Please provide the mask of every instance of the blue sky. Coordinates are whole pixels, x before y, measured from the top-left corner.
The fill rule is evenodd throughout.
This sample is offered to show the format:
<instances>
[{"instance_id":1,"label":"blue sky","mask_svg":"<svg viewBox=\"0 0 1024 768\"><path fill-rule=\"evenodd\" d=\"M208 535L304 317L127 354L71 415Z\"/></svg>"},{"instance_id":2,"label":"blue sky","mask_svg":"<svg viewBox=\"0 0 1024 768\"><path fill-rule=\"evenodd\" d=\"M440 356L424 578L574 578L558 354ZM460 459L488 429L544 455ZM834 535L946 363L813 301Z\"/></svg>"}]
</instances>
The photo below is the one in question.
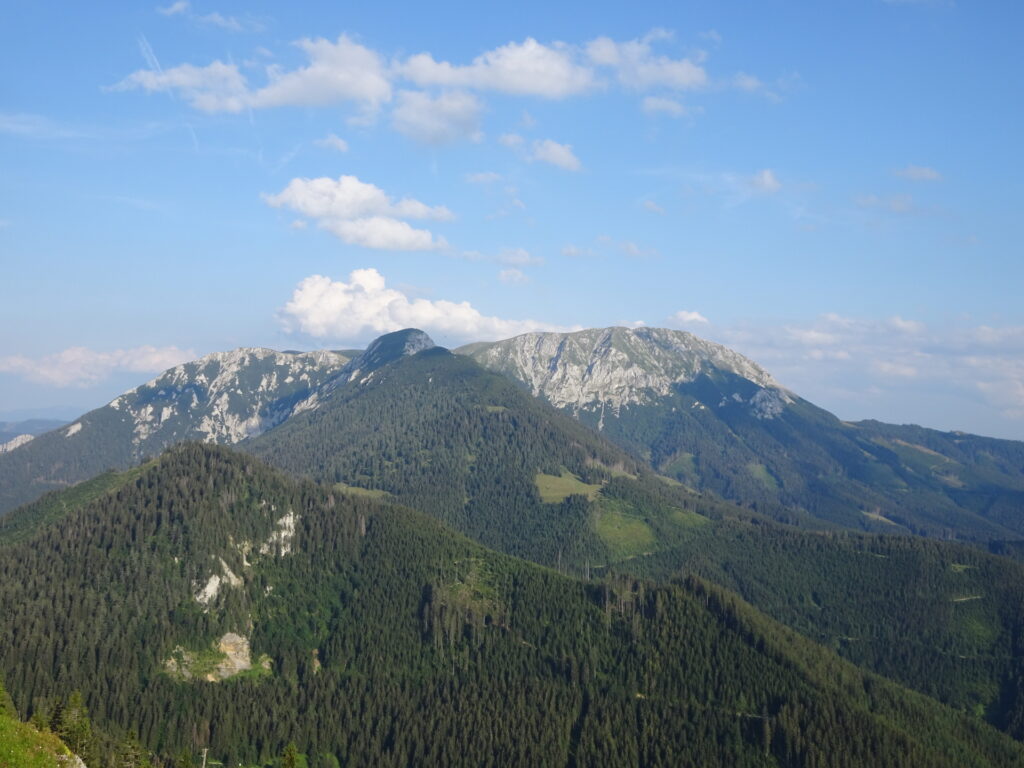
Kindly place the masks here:
<instances>
[{"instance_id":1,"label":"blue sky","mask_svg":"<svg viewBox=\"0 0 1024 768\"><path fill-rule=\"evenodd\" d=\"M526 331L643 323L689 330L750 354L793 390L847 419L870 417L1024 439L1024 310L1021 303L1022 98L1019 4L917 1L590 3L301 4L167 1L163 4L31 3L7 11L0 33L0 256L5 284L0 309L0 414L85 410L183 359L236 346L353 347L396 327L418 324L447 346Z\"/></svg>"}]
</instances>

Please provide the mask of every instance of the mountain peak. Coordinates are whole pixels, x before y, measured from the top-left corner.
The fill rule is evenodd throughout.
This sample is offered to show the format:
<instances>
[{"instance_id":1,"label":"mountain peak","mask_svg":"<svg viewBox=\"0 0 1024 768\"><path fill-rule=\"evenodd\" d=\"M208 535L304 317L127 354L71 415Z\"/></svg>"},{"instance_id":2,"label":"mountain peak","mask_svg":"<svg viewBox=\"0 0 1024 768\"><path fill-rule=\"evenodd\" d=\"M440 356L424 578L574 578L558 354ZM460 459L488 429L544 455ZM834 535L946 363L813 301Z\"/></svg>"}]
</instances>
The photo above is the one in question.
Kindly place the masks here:
<instances>
[{"instance_id":1,"label":"mountain peak","mask_svg":"<svg viewBox=\"0 0 1024 768\"><path fill-rule=\"evenodd\" d=\"M747 380L761 388L778 392L785 400L789 397L768 372L744 356L724 346L698 337L685 331L644 327L635 328L609 327L566 333L529 333L496 343L470 345L459 350L485 366L522 381L536 395L542 395L555 406L575 408L600 403L615 407L648 401L651 396L667 395L675 384L690 382L702 375L731 374Z\"/></svg>"},{"instance_id":2,"label":"mountain peak","mask_svg":"<svg viewBox=\"0 0 1024 768\"><path fill-rule=\"evenodd\" d=\"M408 328L383 335L374 340L361 355L352 360L350 367L353 376L359 373L368 373L403 357L413 355L419 352L436 346L430 336L421 330L413 328Z\"/></svg>"}]
</instances>

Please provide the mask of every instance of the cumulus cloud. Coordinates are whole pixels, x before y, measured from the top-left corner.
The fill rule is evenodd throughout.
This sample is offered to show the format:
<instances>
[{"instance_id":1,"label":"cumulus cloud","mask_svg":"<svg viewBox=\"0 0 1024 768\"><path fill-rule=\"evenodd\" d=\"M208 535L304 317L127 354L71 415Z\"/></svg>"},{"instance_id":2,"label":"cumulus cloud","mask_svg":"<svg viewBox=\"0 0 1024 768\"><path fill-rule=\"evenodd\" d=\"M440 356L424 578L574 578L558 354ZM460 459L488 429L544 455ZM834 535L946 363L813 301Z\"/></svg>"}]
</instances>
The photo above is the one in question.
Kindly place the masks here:
<instances>
[{"instance_id":1,"label":"cumulus cloud","mask_svg":"<svg viewBox=\"0 0 1024 768\"><path fill-rule=\"evenodd\" d=\"M164 70L153 68L135 71L110 89L115 90L140 89L151 92L173 92L184 98L192 107L204 112L239 112L247 108L264 108L286 106L320 106L350 101L359 104L365 115L372 116L381 105L391 100L391 85L384 62L376 52L355 42L343 34L334 42L324 39L301 39L294 44L306 54L308 65L286 72L275 64L266 68L267 84L253 91L235 64L216 61L202 67L186 64Z\"/></svg>"},{"instance_id":2,"label":"cumulus cloud","mask_svg":"<svg viewBox=\"0 0 1024 768\"><path fill-rule=\"evenodd\" d=\"M468 65L458 66L445 61L436 61L430 53L416 54L397 66L397 71L404 77L421 86L439 86L498 91L511 94L538 96L553 99L561 99L587 90L595 84L592 71L574 62L571 48L563 43L544 45L530 37L521 43L512 42L481 54Z\"/></svg>"},{"instance_id":3,"label":"cumulus cloud","mask_svg":"<svg viewBox=\"0 0 1024 768\"><path fill-rule=\"evenodd\" d=\"M914 181L940 181L942 177L941 173L933 168L923 166L909 165L895 171L895 174L900 177Z\"/></svg>"},{"instance_id":4,"label":"cumulus cloud","mask_svg":"<svg viewBox=\"0 0 1024 768\"><path fill-rule=\"evenodd\" d=\"M348 152L349 146L345 140L332 133L326 137L315 141L315 145L326 148L333 149L339 152Z\"/></svg>"},{"instance_id":5,"label":"cumulus cloud","mask_svg":"<svg viewBox=\"0 0 1024 768\"><path fill-rule=\"evenodd\" d=\"M151 69L138 70L109 89L117 91L140 89L150 92L171 92L176 94L197 110L207 112L241 112L251 100L246 80L235 64L226 64L217 60L206 66L198 67L187 63L167 70Z\"/></svg>"},{"instance_id":6,"label":"cumulus cloud","mask_svg":"<svg viewBox=\"0 0 1024 768\"><path fill-rule=\"evenodd\" d=\"M446 144L465 137L479 142L483 136L480 128L480 115L483 107L476 97L463 91L449 91L433 97L422 91L401 91L398 95L395 107L392 113L392 125L399 132L417 141L432 145Z\"/></svg>"},{"instance_id":7,"label":"cumulus cloud","mask_svg":"<svg viewBox=\"0 0 1024 768\"><path fill-rule=\"evenodd\" d=\"M649 199L645 199L642 203L643 207L647 210L655 214L664 215L665 209L661 206L655 202Z\"/></svg>"},{"instance_id":8,"label":"cumulus cloud","mask_svg":"<svg viewBox=\"0 0 1024 768\"><path fill-rule=\"evenodd\" d=\"M694 90L707 86L708 78L706 72L699 62L689 58L674 59L653 53L652 42L670 37L664 30L654 30L645 37L622 42L617 42L608 37L599 37L586 44L587 57L596 65L612 69L620 83L627 87L638 90L646 90L657 86L677 90Z\"/></svg>"},{"instance_id":9,"label":"cumulus cloud","mask_svg":"<svg viewBox=\"0 0 1024 768\"><path fill-rule=\"evenodd\" d=\"M709 320L703 315L697 311L685 310L679 310L670 317L670 321L674 324L684 326L691 326L695 324L709 324Z\"/></svg>"},{"instance_id":10,"label":"cumulus cloud","mask_svg":"<svg viewBox=\"0 0 1024 768\"><path fill-rule=\"evenodd\" d=\"M571 144L560 144L550 139L534 141L531 159L550 164L568 171L578 171L583 167L573 152Z\"/></svg>"},{"instance_id":11,"label":"cumulus cloud","mask_svg":"<svg viewBox=\"0 0 1024 768\"><path fill-rule=\"evenodd\" d=\"M173 346L169 347L140 346L135 348L103 352L81 347L72 347L54 354L33 358L19 355L0 357L0 372L13 374L28 380L55 387L84 387L93 385L118 372L148 373L158 372L195 358L196 354L191 350L183 350Z\"/></svg>"},{"instance_id":12,"label":"cumulus cloud","mask_svg":"<svg viewBox=\"0 0 1024 768\"><path fill-rule=\"evenodd\" d=\"M294 178L283 191L275 195L265 195L263 200L273 207L290 209L317 221L319 226L335 234L345 242L370 248L390 250L432 250L446 246L444 239L435 237L429 230L413 228L405 219L446 221L453 218L451 211L443 206L429 206L415 199L407 198L395 201L378 186L360 181L356 176L342 175L337 180L325 177L312 179Z\"/></svg>"},{"instance_id":13,"label":"cumulus cloud","mask_svg":"<svg viewBox=\"0 0 1024 768\"><path fill-rule=\"evenodd\" d=\"M251 95L252 107L297 106L316 106L348 101L358 102L371 111L391 99L391 86L384 62L376 52L355 42L342 33L335 43L322 38L300 40L295 43L306 55L309 61L308 66L285 72L274 66L267 68L269 83Z\"/></svg>"},{"instance_id":14,"label":"cumulus cloud","mask_svg":"<svg viewBox=\"0 0 1024 768\"><path fill-rule=\"evenodd\" d=\"M483 314L468 302L434 301L421 298L412 299L401 291L386 286L385 278L376 269L368 268L351 271L347 282L319 275L309 276L298 284L290 300L281 311L281 317L286 329L318 338L337 340L350 340L364 337L368 333L380 334L411 327L473 340L494 340L538 330L573 330L533 320L510 320Z\"/></svg>"}]
</instances>

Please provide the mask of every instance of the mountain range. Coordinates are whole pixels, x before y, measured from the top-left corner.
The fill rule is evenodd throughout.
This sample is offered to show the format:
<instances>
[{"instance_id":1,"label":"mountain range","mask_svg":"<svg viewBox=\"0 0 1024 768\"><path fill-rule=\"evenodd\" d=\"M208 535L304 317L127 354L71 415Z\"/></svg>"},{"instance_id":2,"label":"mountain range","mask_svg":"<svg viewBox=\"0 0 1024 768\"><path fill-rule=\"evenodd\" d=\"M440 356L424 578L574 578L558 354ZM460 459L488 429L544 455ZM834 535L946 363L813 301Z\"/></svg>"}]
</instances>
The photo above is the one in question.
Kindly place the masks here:
<instances>
[{"instance_id":1,"label":"mountain range","mask_svg":"<svg viewBox=\"0 0 1024 768\"><path fill-rule=\"evenodd\" d=\"M877 422L845 423L780 386L764 369L729 349L676 330L609 328L566 334L533 334L446 351L417 329L386 334L361 351L301 353L244 348L179 366L78 419L0 455L0 593L0 669L20 714L55 723L71 691L81 689L98 727L91 754L112 756L143 743L160 765L207 746L218 760L273 766L289 740L298 742L313 767L347 764L926 765L1024 765L1024 521L1024 444Z\"/></svg>"}]
</instances>

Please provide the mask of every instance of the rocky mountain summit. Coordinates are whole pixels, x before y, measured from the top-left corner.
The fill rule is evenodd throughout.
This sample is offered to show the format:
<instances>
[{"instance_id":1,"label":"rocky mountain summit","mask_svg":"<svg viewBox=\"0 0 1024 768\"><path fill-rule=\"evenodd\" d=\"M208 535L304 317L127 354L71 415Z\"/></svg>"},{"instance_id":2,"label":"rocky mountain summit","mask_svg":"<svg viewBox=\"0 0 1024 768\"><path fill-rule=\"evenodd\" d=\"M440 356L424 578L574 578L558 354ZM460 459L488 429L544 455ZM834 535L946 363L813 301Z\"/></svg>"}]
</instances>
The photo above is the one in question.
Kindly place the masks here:
<instances>
[{"instance_id":1,"label":"rocky mountain summit","mask_svg":"<svg viewBox=\"0 0 1024 768\"><path fill-rule=\"evenodd\" d=\"M455 351L469 356L482 365L521 382L536 396L542 397L556 407L575 411L611 408L617 410L624 406L646 404L671 394L677 385L693 383L700 375L719 380L725 374L737 376L756 385L760 390L748 396L734 391L727 396L734 402L747 402L752 412L760 418L773 418L793 398L759 365L727 347L700 338L688 332L656 328L634 328L613 327L568 333L529 333L499 342L470 344Z\"/></svg>"},{"instance_id":2,"label":"rocky mountain summit","mask_svg":"<svg viewBox=\"0 0 1024 768\"><path fill-rule=\"evenodd\" d=\"M167 370L150 381L123 394L71 423L0 453L0 514L45 492L89 478L109 468L125 468L176 443L188 440L230 445L279 425L302 403L345 367L350 358L327 350L302 353L280 352L264 348L242 348L209 355Z\"/></svg>"}]
</instances>

